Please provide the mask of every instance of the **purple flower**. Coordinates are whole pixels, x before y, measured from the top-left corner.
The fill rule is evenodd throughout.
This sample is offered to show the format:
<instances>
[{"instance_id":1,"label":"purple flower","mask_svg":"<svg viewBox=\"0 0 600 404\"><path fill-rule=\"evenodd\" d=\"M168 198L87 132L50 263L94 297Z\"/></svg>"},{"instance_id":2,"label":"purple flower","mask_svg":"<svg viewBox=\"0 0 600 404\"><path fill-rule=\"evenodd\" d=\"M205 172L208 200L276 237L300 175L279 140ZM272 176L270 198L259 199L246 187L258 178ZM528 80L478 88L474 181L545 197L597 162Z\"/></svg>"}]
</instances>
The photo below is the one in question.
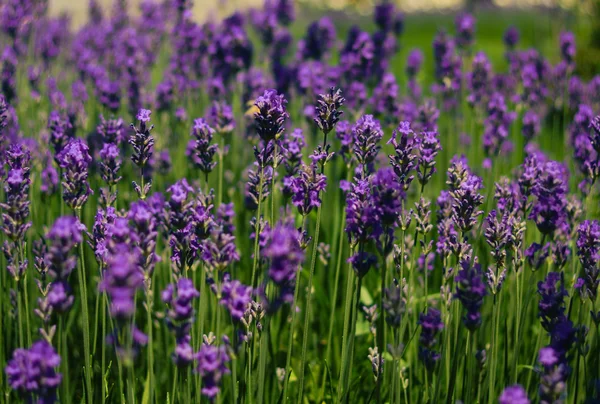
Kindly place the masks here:
<instances>
[{"instance_id":1,"label":"purple flower","mask_svg":"<svg viewBox=\"0 0 600 404\"><path fill-rule=\"evenodd\" d=\"M471 47L473 43L474 39L475 23L475 18L471 14L467 13L462 13L457 16L455 21L456 29L456 42L459 48L463 49L467 49Z\"/></svg>"},{"instance_id":2,"label":"purple flower","mask_svg":"<svg viewBox=\"0 0 600 404\"><path fill-rule=\"evenodd\" d=\"M472 264L467 260L463 260L460 265L461 269L456 276L455 280L457 284L455 298L459 300L466 311L463 321L464 325L471 331L476 330L481 324L481 315L480 310L483 304L487 291L483 279L483 275L481 270L481 266L477 263Z\"/></svg>"},{"instance_id":3,"label":"purple flower","mask_svg":"<svg viewBox=\"0 0 600 404\"><path fill-rule=\"evenodd\" d=\"M103 115L100 115L100 122L97 127L97 131L101 136L104 143L111 143L116 145L120 145L125 139L125 130L122 118L113 118L106 120Z\"/></svg>"},{"instance_id":4,"label":"purple flower","mask_svg":"<svg viewBox=\"0 0 600 404\"><path fill-rule=\"evenodd\" d=\"M62 375L54 370L60 365L61 359L52 346L46 340L38 340L28 349L19 348L14 351L12 358L8 363L5 369L8 382L12 389L17 391L21 397L32 403L35 394L38 403L52 403L56 402L56 391L62 380Z\"/></svg>"},{"instance_id":5,"label":"purple flower","mask_svg":"<svg viewBox=\"0 0 600 404\"><path fill-rule=\"evenodd\" d=\"M267 246L263 248L261 255L267 259L269 263L267 273L268 279L275 284L277 296L270 301L268 305L268 310L274 313L283 303L292 303L297 274L304 260L304 252L301 247L299 241L299 232L289 223L284 223L280 222L270 232Z\"/></svg>"},{"instance_id":6,"label":"purple flower","mask_svg":"<svg viewBox=\"0 0 600 404\"><path fill-rule=\"evenodd\" d=\"M414 49L407 55L406 68L406 73L409 79L414 79L418 74L421 68L423 61L423 52L419 49Z\"/></svg>"},{"instance_id":7,"label":"purple flower","mask_svg":"<svg viewBox=\"0 0 600 404\"><path fill-rule=\"evenodd\" d=\"M573 33L567 31L560 34L560 49L563 60L570 64L574 61L575 56L576 52L575 37Z\"/></svg>"},{"instance_id":8,"label":"purple flower","mask_svg":"<svg viewBox=\"0 0 600 404\"><path fill-rule=\"evenodd\" d=\"M319 60L324 58L332 48L336 39L336 34L335 27L332 20L328 17L323 17L309 25L304 39L300 41L298 45L300 58L304 60L310 59Z\"/></svg>"},{"instance_id":9,"label":"purple flower","mask_svg":"<svg viewBox=\"0 0 600 404\"><path fill-rule=\"evenodd\" d=\"M514 26L510 26L505 32L503 37L504 41L504 42L508 48L512 50L516 46L519 41L520 34L518 29Z\"/></svg>"},{"instance_id":10,"label":"purple flower","mask_svg":"<svg viewBox=\"0 0 600 404\"><path fill-rule=\"evenodd\" d=\"M180 367L185 367L190 365L193 361L193 351L190 344L191 340L190 332L194 319L193 299L200 297L199 292L195 289L193 283L190 279L181 277L176 284L170 284L162 291L161 296L162 301L167 305L166 320L167 326L174 332L176 340L176 347L172 357L175 364Z\"/></svg>"},{"instance_id":11,"label":"purple flower","mask_svg":"<svg viewBox=\"0 0 600 404\"><path fill-rule=\"evenodd\" d=\"M188 183L185 177L166 189L170 195L166 208L166 219L168 224L169 242L172 252L171 259L177 266L179 273L182 273L184 268L192 262L191 246L192 224L189 219L193 204L188 198L190 194L193 194L193 189Z\"/></svg>"},{"instance_id":12,"label":"purple flower","mask_svg":"<svg viewBox=\"0 0 600 404\"><path fill-rule=\"evenodd\" d=\"M119 174L122 162L120 156L120 152L117 146L112 143L105 143L100 153L100 159L101 157L100 165L102 178L107 184L112 186L117 184L121 177Z\"/></svg>"},{"instance_id":13,"label":"purple flower","mask_svg":"<svg viewBox=\"0 0 600 404\"><path fill-rule=\"evenodd\" d=\"M549 161L543 167L535 185L532 191L537 198L530 213L529 218L535 222L539 231L543 234L551 234L561 227L567 225L566 209L566 199L568 180L568 175L565 167L560 163L553 161Z\"/></svg>"},{"instance_id":14,"label":"purple flower","mask_svg":"<svg viewBox=\"0 0 600 404\"><path fill-rule=\"evenodd\" d=\"M208 111L207 118L208 123L215 129L217 133L224 135L230 133L232 133L236 125L232 107L224 102L220 102L214 101Z\"/></svg>"},{"instance_id":15,"label":"purple flower","mask_svg":"<svg viewBox=\"0 0 600 404\"><path fill-rule=\"evenodd\" d=\"M391 2L383 1L375 6L374 13L374 19L377 26L382 32L388 32L393 31L395 35L399 35L403 32L404 19L404 15L396 9L395 5Z\"/></svg>"},{"instance_id":16,"label":"purple flower","mask_svg":"<svg viewBox=\"0 0 600 404\"><path fill-rule=\"evenodd\" d=\"M568 294L565 289L563 277L562 273L550 272L543 281L538 282L538 293L540 296L540 300L538 304L539 314L543 328L552 335L557 324L564 315L565 307L564 299Z\"/></svg>"},{"instance_id":17,"label":"purple flower","mask_svg":"<svg viewBox=\"0 0 600 404\"><path fill-rule=\"evenodd\" d=\"M196 370L202 378L202 394L206 396L210 399L214 399L219 393L219 386L224 375L229 374L230 370L226 367L230 359L225 346L218 346L203 344L199 351L195 356L198 364Z\"/></svg>"},{"instance_id":18,"label":"purple flower","mask_svg":"<svg viewBox=\"0 0 600 404\"><path fill-rule=\"evenodd\" d=\"M252 300L252 287L244 285L237 280L230 280L228 276L224 281L221 288L221 295L220 304L226 307L234 321L239 322L242 318L249 305Z\"/></svg>"},{"instance_id":19,"label":"purple flower","mask_svg":"<svg viewBox=\"0 0 600 404\"><path fill-rule=\"evenodd\" d=\"M315 106L316 116L314 120L319 128L325 136L334 129L342 114L341 108L345 102L345 100L340 89L335 90L335 87L331 87L328 93L318 95L317 102Z\"/></svg>"},{"instance_id":20,"label":"purple flower","mask_svg":"<svg viewBox=\"0 0 600 404\"><path fill-rule=\"evenodd\" d=\"M437 339L437 335L443 330L444 326L441 317L440 311L434 308L429 308L426 314L424 313L420 314L418 323L421 327L421 334L419 338L419 357L429 372L433 371L437 362L441 357L440 353L435 351L434 349L438 342Z\"/></svg>"},{"instance_id":21,"label":"purple flower","mask_svg":"<svg viewBox=\"0 0 600 404\"><path fill-rule=\"evenodd\" d=\"M377 219L377 208L371 203L370 196L369 181L356 178L352 185L351 190L347 192L346 199L346 224L345 231L348 236L350 244L353 247L359 244L365 244L372 239L375 238L374 233L375 229L380 228Z\"/></svg>"},{"instance_id":22,"label":"purple flower","mask_svg":"<svg viewBox=\"0 0 600 404\"><path fill-rule=\"evenodd\" d=\"M52 279L56 281L67 281L68 277L76 266L77 260L75 253L75 247L83 241L82 232L82 225L75 217L69 216L64 216L57 219L46 236L49 243L49 248L46 260L49 267L49 273Z\"/></svg>"},{"instance_id":23,"label":"purple flower","mask_svg":"<svg viewBox=\"0 0 600 404\"><path fill-rule=\"evenodd\" d=\"M25 234L31 226L31 222L27 221L30 211L29 191L31 182L30 173L31 160L29 151L25 150L22 145L13 145L7 151L5 157L9 170L4 185L6 202L0 203L0 207L5 211L2 214L2 230L13 242L24 241Z\"/></svg>"},{"instance_id":24,"label":"purple flower","mask_svg":"<svg viewBox=\"0 0 600 404\"><path fill-rule=\"evenodd\" d=\"M487 116L484 122L483 144L485 155L489 157L496 157L501 151L510 134L510 126L516 117L516 112L508 112L504 97L498 93L493 93L487 106Z\"/></svg>"},{"instance_id":25,"label":"purple flower","mask_svg":"<svg viewBox=\"0 0 600 404\"><path fill-rule=\"evenodd\" d=\"M472 105L479 106L483 104L484 106L489 96L492 76L492 67L487 55L483 52L478 52L473 59L471 72L468 76L468 85L470 93L467 98L468 102Z\"/></svg>"},{"instance_id":26,"label":"purple flower","mask_svg":"<svg viewBox=\"0 0 600 404\"><path fill-rule=\"evenodd\" d=\"M352 137L354 141L353 146L353 152L358 163L363 167L363 171L366 170L369 165L373 163L379 151L380 147L379 143L383 136L383 132L380 125L379 121L375 119L372 115L363 115L352 128Z\"/></svg>"},{"instance_id":27,"label":"purple flower","mask_svg":"<svg viewBox=\"0 0 600 404\"><path fill-rule=\"evenodd\" d=\"M300 214L304 216L308 215L314 208L318 208L321 204L320 193L325 190L327 183L327 179L325 175L319 172L316 162L313 161L310 165L303 164L296 177L292 178L289 188L292 194L292 203L297 207Z\"/></svg>"},{"instance_id":28,"label":"purple flower","mask_svg":"<svg viewBox=\"0 0 600 404\"><path fill-rule=\"evenodd\" d=\"M109 256L106 270L103 278L99 284L99 291L106 292L110 300L110 312L112 317L119 321L126 322L130 320L135 311L135 296L138 289L143 289L144 278L142 273L139 268L139 258L136 250L129 250L126 245L124 248L118 248L114 255Z\"/></svg>"},{"instance_id":29,"label":"purple flower","mask_svg":"<svg viewBox=\"0 0 600 404\"><path fill-rule=\"evenodd\" d=\"M193 164L207 176L213 170L217 163L213 161L214 155L218 150L218 146L215 144L211 144L215 131L204 119L200 118L194 120L194 125L191 131L191 135L195 140L193 151Z\"/></svg>"},{"instance_id":30,"label":"purple flower","mask_svg":"<svg viewBox=\"0 0 600 404\"><path fill-rule=\"evenodd\" d=\"M542 368L540 380L539 391L540 403L547 404L561 402L563 396L566 391L566 381L568 377L569 370L567 364L560 363L559 356L551 346L540 349L538 356L538 361Z\"/></svg>"},{"instance_id":31,"label":"purple flower","mask_svg":"<svg viewBox=\"0 0 600 404\"><path fill-rule=\"evenodd\" d=\"M453 197L452 210L452 219L456 226L463 233L470 231L477 222L478 216L484 213L479 208L483 202L483 196L479 192L482 188L482 179L473 174L467 174L466 178L459 185L455 190L451 191L451 196Z\"/></svg>"},{"instance_id":32,"label":"purple flower","mask_svg":"<svg viewBox=\"0 0 600 404\"><path fill-rule=\"evenodd\" d=\"M49 114L47 127L49 131L50 142L53 147L55 160L60 154L70 140L72 133L71 134L72 127L67 117L63 114L57 111L53 111Z\"/></svg>"},{"instance_id":33,"label":"purple flower","mask_svg":"<svg viewBox=\"0 0 600 404\"><path fill-rule=\"evenodd\" d=\"M282 94L278 94L275 90L265 90L262 96L258 97L255 102L256 111L254 117L257 132L262 140L266 143L278 139L283 132L285 121L289 116L285 108L286 100Z\"/></svg>"},{"instance_id":34,"label":"purple flower","mask_svg":"<svg viewBox=\"0 0 600 404\"><path fill-rule=\"evenodd\" d=\"M131 204L128 214L128 218L131 222L131 226L138 237L137 243L141 253L140 260L140 265L146 279L150 278L154 270L155 265L160 259L156 253L157 230L158 226L156 217L147 201L136 201Z\"/></svg>"},{"instance_id":35,"label":"purple flower","mask_svg":"<svg viewBox=\"0 0 600 404\"><path fill-rule=\"evenodd\" d=\"M399 109L398 102L399 87L395 77L392 73L385 73L373 91L373 95L369 103L373 106L373 111L376 116L380 118L383 118L386 123L395 119Z\"/></svg>"},{"instance_id":36,"label":"purple flower","mask_svg":"<svg viewBox=\"0 0 600 404\"><path fill-rule=\"evenodd\" d=\"M130 135L129 142L133 149L132 160L136 165L142 169L145 167L152 156L154 147L154 139L150 133L154 127L154 125L147 125L150 120L151 110L140 109L136 117L139 122L139 127L136 127L132 122L131 127L134 131L134 134Z\"/></svg>"},{"instance_id":37,"label":"purple flower","mask_svg":"<svg viewBox=\"0 0 600 404\"><path fill-rule=\"evenodd\" d=\"M527 394L524 388L520 385L511 385L513 386L506 387L503 391L498 400L500 404L530 404L530 400L528 399Z\"/></svg>"},{"instance_id":38,"label":"purple flower","mask_svg":"<svg viewBox=\"0 0 600 404\"><path fill-rule=\"evenodd\" d=\"M418 163L416 168L418 179L423 189L436 171L435 164L436 166L436 159L438 152L442 149L436 132L422 132L416 139L416 143L418 155Z\"/></svg>"},{"instance_id":39,"label":"purple flower","mask_svg":"<svg viewBox=\"0 0 600 404\"><path fill-rule=\"evenodd\" d=\"M88 168L92 160L89 154L89 149L86 143L79 139L72 139L61 152L57 157L60 166L63 171L63 179L62 183L63 189L63 198L68 206L73 209L80 209L85 203L92 192L88 182Z\"/></svg>"},{"instance_id":40,"label":"purple flower","mask_svg":"<svg viewBox=\"0 0 600 404\"><path fill-rule=\"evenodd\" d=\"M416 167L416 161L417 157L414 153L415 144L414 143L414 133L410 127L410 122L401 122L394 131L391 138L388 142L394 146L395 155L389 155L390 163L396 176L397 180L403 191L407 191L414 178L411 173Z\"/></svg>"},{"instance_id":41,"label":"purple flower","mask_svg":"<svg viewBox=\"0 0 600 404\"><path fill-rule=\"evenodd\" d=\"M593 303L597 295L598 286L600 283L599 277L600 273L598 266L598 261L600 258L600 225L597 220L590 221L585 219L579 226L577 230L577 254L582 265L583 269L583 279L585 283L585 287Z\"/></svg>"},{"instance_id":42,"label":"purple flower","mask_svg":"<svg viewBox=\"0 0 600 404\"><path fill-rule=\"evenodd\" d=\"M362 251L358 251L348 258L347 262L351 264L354 271L358 277L364 277L369 271L373 267L377 265L377 257L373 254L368 252Z\"/></svg>"}]
</instances>

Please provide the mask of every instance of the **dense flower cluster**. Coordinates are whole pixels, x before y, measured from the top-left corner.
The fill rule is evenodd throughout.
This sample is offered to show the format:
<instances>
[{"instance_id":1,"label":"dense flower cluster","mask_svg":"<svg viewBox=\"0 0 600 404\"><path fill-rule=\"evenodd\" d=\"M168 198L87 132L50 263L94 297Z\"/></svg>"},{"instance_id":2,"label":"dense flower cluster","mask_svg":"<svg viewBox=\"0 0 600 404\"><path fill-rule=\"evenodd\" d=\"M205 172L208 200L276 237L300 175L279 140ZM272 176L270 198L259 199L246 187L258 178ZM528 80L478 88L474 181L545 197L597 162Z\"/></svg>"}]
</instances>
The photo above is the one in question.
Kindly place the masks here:
<instances>
[{"instance_id":1,"label":"dense flower cluster","mask_svg":"<svg viewBox=\"0 0 600 404\"><path fill-rule=\"evenodd\" d=\"M101 0L89 0L87 21L54 14L43 0L4 0L0 6L0 209L3 263L0 299L1 357L6 363L0 387L5 402L49 403L56 402L194 402L202 396L209 402L441 402L560 403L598 400L598 344L600 268L600 223L598 219L600 161L600 74L590 78L594 42L585 38L589 30L566 31L581 17L561 18L566 9L554 10L551 30L523 9L509 15L515 26L505 25L499 10L480 10L485 26L468 12L406 17L392 0L378 0L373 4L370 29L350 6L334 15L316 15L291 0L265 0L261 6L197 21L192 0L146 1L115 1L112 8L103 8ZM411 46L430 40L430 52ZM528 44L544 44L543 52Z\"/></svg>"}]
</instances>

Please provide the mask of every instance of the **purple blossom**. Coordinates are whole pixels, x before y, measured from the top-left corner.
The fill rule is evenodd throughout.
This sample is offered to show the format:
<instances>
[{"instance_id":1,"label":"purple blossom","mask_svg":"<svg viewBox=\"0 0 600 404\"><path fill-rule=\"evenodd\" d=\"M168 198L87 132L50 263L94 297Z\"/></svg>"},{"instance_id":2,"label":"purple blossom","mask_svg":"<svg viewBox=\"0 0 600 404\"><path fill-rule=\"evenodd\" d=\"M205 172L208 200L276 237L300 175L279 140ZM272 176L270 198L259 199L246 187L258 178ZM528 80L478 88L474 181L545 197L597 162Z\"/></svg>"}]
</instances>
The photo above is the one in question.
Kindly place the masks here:
<instances>
[{"instance_id":1,"label":"purple blossom","mask_svg":"<svg viewBox=\"0 0 600 404\"><path fill-rule=\"evenodd\" d=\"M217 396L220 390L219 386L224 375L229 374L230 370L226 367L230 359L225 346L218 346L203 344L195 357L198 364L196 370L198 374L202 377L202 394L212 400Z\"/></svg>"},{"instance_id":2,"label":"purple blossom","mask_svg":"<svg viewBox=\"0 0 600 404\"><path fill-rule=\"evenodd\" d=\"M459 48L468 50L472 45L474 41L475 25L475 18L470 14L465 12L457 16L455 21L456 31L456 42Z\"/></svg>"},{"instance_id":3,"label":"purple blossom","mask_svg":"<svg viewBox=\"0 0 600 404\"><path fill-rule=\"evenodd\" d=\"M533 188L532 192L537 198L530 213L529 218L535 222L539 231L543 234L553 234L557 229L567 225L566 210L565 211L568 180L568 175L565 167L560 163L553 161L549 161L543 167L537 182Z\"/></svg>"},{"instance_id":4,"label":"purple blossom","mask_svg":"<svg viewBox=\"0 0 600 404\"><path fill-rule=\"evenodd\" d=\"M424 313L420 314L418 323L421 327L421 334L419 338L419 357L429 372L433 371L437 362L438 362L441 357L440 353L435 351L434 349L438 342L437 335L443 330L444 326L442 320L440 311L434 308L429 308L426 314Z\"/></svg>"},{"instance_id":5,"label":"purple blossom","mask_svg":"<svg viewBox=\"0 0 600 404\"><path fill-rule=\"evenodd\" d=\"M418 179L423 189L436 171L435 164L436 166L436 159L438 152L442 149L436 132L421 132L419 136L416 137L417 155L418 155L417 160L418 163L416 168Z\"/></svg>"},{"instance_id":6,"label":"purple blossom","mask_svg":"<svg viewBox=\"0 0 600 404\"><path fill-rule=\"evenodd\" d=\"M321 131L325 136L334 129L342 114L341 108L345 102L345 100L340 89L335 90L335 87L331 87L327 93L318 95L315 110L316 113L315 122Z\"/></svg>"},{"instance_id":7,"label":"purple blossom","mask_svg":"<svg viewBox=\"0 0 600 404\"><path fill-rule=\"evenodd\" d=\"M560 34L560 49L563 60L570 64L574 61L576 51L575 38L574 34L567 31Z\"/></svg>"},{"instance_id":8,"label":"purple blossom","mask_svg":"<svg viewBox=\"0 0 600 404\"><path fill-rule=\"evenodd\" d=\"M300 214L304 216L308 215L314 208L318 208L321 204L320 193L325 190L327 183L327 179L325 175L319 172L316 162L313 161L310 165L303 164L295 177L291 181L289 188L292 195L292 202L297 208Z\"/></svg>"},{"instance_id":9,"label":"purple blossom","mask_svg":"<svg viewBox=\"0 0 600 404\"><path fill-rule=\"evenodd\" d=\"M268 279L274 283L276 287L276 297L271 300L268 305L269 311L274 312L284 303L293 303L293 297L297 274L304 260L304 252L301 247L299 241L299 232L291 224L279 222L270 232L267 245L262 250L261 255L269 261L267 273Z\"/></svg>"},{"instance_id":10,"label":"purple blossom","mask_svg":"<svg viewBox=\"0 0 600 404\"><path fill-rule=\"evenodd\" d=\"M117 146L112 143L105 143L100 153L100 159L101 157L100 165L102 178L108 185L112 186L118 183L121 178L118 171L120 170L122 161L120 157L120 152Z\"/></svg>"},{"instance_id":11,"label":"purple blossom","mask_svg":"<svg viewBox=\"0 0 600 404\"><path fill-rule=\"evenodd\" d=\"M375 119L372 115L363 115L352 128L352 137L354 141L353 146L353 152L358 163L363 167L363 171L365 171L369 165L373 163L379 151L380 147L379 143L383 136L383 132L380 125L379 121Z\"/></svg>"},{"instance_id":12,"label":"purple blossom","mask_svg":"<svg viewBox=\"0 0 600 404\"><path fill-rule=\"evenodd\" d=\"M204 119L200 118L194 120L194 125L191 131L191 135L195 140L193 150L193 155L192 159L194 166L201 170L206 176L214 169L217 164L218 163L213 161L215 153L218 151L218 145L210 143L212 142L215 131Z\"/></svg>"},{"instance_id":13,"label":"purple blossom","mask_svg":"<svg viewBox=\"0 0 600 404\"><path fill-rule=\"evenodd\" d=\"M143 288L144 277L138 266L139 260L136 250L129 251L124 245L125 248L119 248L114 255L109 256L105 273L103 278L99 284L99 291L106 292L110 300L110 311L112 317L119 321L125 322L131 319L135 311L135 297L137 290Z\"/></svg>"},{"instance_id":14,"label":"purple blossom","mask_svg":"<svg viewBox=\"0 0 600 404\"><path fill-rule=\"evenodd\" d=\"M72 139L59 154L57 158L63 174L63 179L62 183L63 189L63 198L68 206L73 209L80 209L85 203L92 192L88 182L88 168L92 160L89 154L89 149L86 143L79 139Z\"/></svg>"},{"instance_id":15,"label":"purple blossom","mask_svg":"<svg viewBox=\"0 0 600 404\"><path fill-rule=\"evenodd\" d=\"M481 315L480 311L487 292L483 279L483 275L481 270L481 266L477 263L472 264L467 260L463 260L460 265L461 269L456 276L455 280L457 284L455 298L459 300L466 311L463 321L464 325L471 331L475 331L481 324Z\"/></svg>"},{"instance_id":16,"label":"purple blossom","mask_svg":"<svg viewBox=\"0 0 600 404\"><path fill-rule=\"evenodd\" d=\"M283 132L285 121L289 116L284 106L287 102L282 94L278 94L275 90L265 90L262 96L258 97L254 104L257 110L254 115L256 130L262 140L266 143L279 138Z\"/></svg>"},{"instance_id":17,"label":"purple blossom","mask_svg":"<svg viewBox=\"0 0 600 404\"><path fill-rule=\"evenodd\" d=\"M55 370L61 364L61 358L56 352L54 348L45 340L40 340L33 343L33 345L28 349L19 348L14 351L12 358L5 367L5 371L8 382L12 389L17 391L20 396L29 402L34 402L34 395L37 396L37 403L52 403L56 402L56 391L62 380L62 375Z\"/></svg>"},{"instance_id":18,"label":"purple blossom","mask_svg":"<svg viewBox=\"0 0 600 404\"><path fill-rule=\"evenodd\" d=\"M577 254L582 265L583 269L583 279L585 283L585 287L593 303L596 299L598 287L600 283L599 277L600 273L598 266L598 261L600 257L600 225L597 220L590 221L585 219L579 226L577 230Z\"/></svg>"},{"instance_id":19,"label":"purple blossom","mask_svg":"<svg viewBox=\"0 0 600 404\"><path fill-rule=\"evenodd\" d=\"M224 280L221 289L221 295L220 304L226 307L234 321L238 322L242 319L252 300L252 287L243 284L237 280L231 280L228 278Z\"/></svg>"},{"instance_id":20,"label":"purple blossom","mask_svg":"<svg viewBox=\"0 0 600 404\"><path fill-rule=\"evenodd\" d=\"M131 127L134 131L134 134L130 135L129 142L133 149L132 161L139 167L143 169L146 165L152 156L154 147L154 138L150 134L155 125L148 125L150 120L151 110L140 109L136 117L139 122L139 127L135 127L132 122Z\"/></svg>"},{"instance_id":21,"label":"purple blossom","mask_svg":"<svg viewBox=\"0 0 600 404\"><path fill-rule=\"evenodd\" d=\"M505 388L499 398L498 397L499 404L530 404L530 401L527 396L527 393L524 388L520 385L513 385Z\"/></svg>"},{"instance_id":22,"label":"purple blossom","mask_svg":"<svg viewBox=\"0 0 600 404\"><path fill-rule=\"evenodd\" d=\"M394 146L395 155L389 155L390 163L399 184L406 193L414 178L411 173L416 167L416 161L417 157L414 151L415 146L414 141L414 133L410 127L410 122L401 122L397 128L393 132L392 136L388 142Z\"/></svg>"},{"instance_id":23,"label":"purple blossom","mask_svg":"<svg viewBox=\"0 0 600 404\"><path fill-rule=\"evenodd\" d=\"M3 208L2 219L2 230L13 242L24 241L25 234L32 224L27 220L29 216L30 210L29 192L31 181L30 176L31 160L29 151L25 150L22 145L13 145L6 152L5 158L9 168L8 174L4 182L5 202L0 204L0 208Z\"/></svg>"},{"instance_id":24,"label":"purple blossom","mask_svg":"<svg viewBox=\"0 0 600 404\"><path fill-rule=\"evenodd\" d=\"M335 27L332 20L328 17L323 17L309 25L304 39L300 41L298 45L300 58L304 60L310 59L319 60L323 59L333 47L336 37Z\"/></svg>"},{"instance_id":25,"label":"purple blossom","mask_svg":"<svg viewBox=\"0 0 600 404\"><path fill-rule=\"evenodd\" d=\"M194 287L193 282L189 279L181 277L176 284L170 284L162 291L161 296L162 301L167 305L166 320L167 326L174 332L176 340L176 347L172 357L175 364L180 367L185 367L190 365L193 361L194 357L191 345L191 338L190 333L194 320L193 300L201 295Z\"/></svg>"}]
</instances>

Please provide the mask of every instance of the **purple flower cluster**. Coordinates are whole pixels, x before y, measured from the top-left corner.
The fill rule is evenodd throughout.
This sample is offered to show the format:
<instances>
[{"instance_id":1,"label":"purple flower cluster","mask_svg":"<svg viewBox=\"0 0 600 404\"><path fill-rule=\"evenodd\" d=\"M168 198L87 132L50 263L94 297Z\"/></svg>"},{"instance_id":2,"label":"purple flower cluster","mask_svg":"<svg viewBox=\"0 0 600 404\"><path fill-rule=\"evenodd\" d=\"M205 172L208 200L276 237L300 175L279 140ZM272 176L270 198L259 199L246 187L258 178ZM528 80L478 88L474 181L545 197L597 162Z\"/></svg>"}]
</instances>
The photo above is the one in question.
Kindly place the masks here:
<instances>
[{"instance_id":1,"label":"purple flower cluster","mask_svg":"<svg viewBox=\"0 0 600 404\"><path fill-rule=\"evenodd\" d=\"M190 365L194 359L193 349L191 345L191 337L190 333L194 318L193 300L200 296L199 292L195 289L192 280L185 278L180 278L176 284L169 284L161 294L161 298L168 308L166 315L167 326L174 332L176 340L176 347L172 357L175 364L180 367L185 367Z\"/></svg>"},{"instance_id":2,"label":"purple flower cluster","mask_svg":"<svg viewBox=\"0 0 600 404\"><path fill-rule=\"evenodd\" d=\"M92 191L89 185L88 178L88 169L92 159L89 153L89 149L86 143L79 139L72 139L58 155L57 159L62 170L62 176L63 198L65 202L71 209L78 210L84 205Z\"/></svg>"},{"instance_id":3,"label":"purple flower cluster","mask_svg":"<svg viewBox=\"0 0 600 404\"><path fill-rule=\"evenodd\" d=\"M56 352L54 348L45 340L38 340L28 349L19 348L14 351L12 358L5 367L5 372L7 376L8 382L12 389L16 390L22 398L28 402L48 403L49 404L56 402L57 398L57 389L61 383L62 379L62 375L56 371L61 362L61 358Z\"/></svg>"},{"instance_id":4,"label":"purple flower cluster","mask_svg":"<svg viewBox=\"0 0 600 404\"><path fill-rule=\"evenodd\" d=\"M24 240L25 234L32 224L28 219L30 211L30 207L29 194L31 182L30 176L31 162L30 152L20 145L13 145L6 151L5 156L6 161L9 168L4 184L4 190L6 201L0 204L3 211L2 216L2 229L5 235L14 243Z\"/></svg>"},{"instance_id":5,"label":"purple flower cluster","mask_svg":"<svg viewBox=\"0 0 600 404\"><path fill-rule=\"evenodd\" d=\"M443 330L444 326L442 320L440 311L433 308L429 308L427 314L420 314L418 323L421 327L421 334L419 338L419 357L429 372L433 371L437 362L438 362L441 357L440 353L436 352L434 349L437 344L437 335Z\"/></svg>"},{"instance_id":6,"label":"purple flower cluster","mask_svg":"<svg viewBox=\"0 0 600 404\"><path fill-rule=\"evenodd\" d=\"M471 264L468 260L464 260L460 263L461 269L457 274L455 279L457 286L455 298L459 300L466 311L463 321L465 327L472 332L476 330L481 324L482 320L480 311L487 293L486 287L483 278L481 267L478 263Z\"/></svg>"}]
</instances>

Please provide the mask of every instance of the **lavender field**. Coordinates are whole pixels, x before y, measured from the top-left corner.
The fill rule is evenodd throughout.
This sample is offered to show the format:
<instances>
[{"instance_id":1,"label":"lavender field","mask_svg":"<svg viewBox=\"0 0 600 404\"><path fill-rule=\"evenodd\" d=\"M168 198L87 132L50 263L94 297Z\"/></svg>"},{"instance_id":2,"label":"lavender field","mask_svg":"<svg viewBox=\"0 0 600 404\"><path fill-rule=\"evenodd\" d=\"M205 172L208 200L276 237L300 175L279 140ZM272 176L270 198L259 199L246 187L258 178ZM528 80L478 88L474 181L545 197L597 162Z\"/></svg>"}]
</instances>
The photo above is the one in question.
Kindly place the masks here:
<instances>
[{"instance_id":1,"label":"lavender field","mask_svg":"<svg viewBox=\"0 0 600 404\"><path fill-rule=\"evenodd\" d=\"M460 11L431 16L404 14L393 3L378 2L368 16L303 8L291 0L265 0L263 7L241 10L223 18L197 19L191 0L143 0L135 9L124 0L105 6L89 0L88 16L75 27L68 14L54 15L45 0L3 0L0 4L0 228L0 328L0 403L468 403L600 403L600 191L600 80L585 65L588 25L576 18L556 18L537 11Z\"/></svg>"}]
</instances>

